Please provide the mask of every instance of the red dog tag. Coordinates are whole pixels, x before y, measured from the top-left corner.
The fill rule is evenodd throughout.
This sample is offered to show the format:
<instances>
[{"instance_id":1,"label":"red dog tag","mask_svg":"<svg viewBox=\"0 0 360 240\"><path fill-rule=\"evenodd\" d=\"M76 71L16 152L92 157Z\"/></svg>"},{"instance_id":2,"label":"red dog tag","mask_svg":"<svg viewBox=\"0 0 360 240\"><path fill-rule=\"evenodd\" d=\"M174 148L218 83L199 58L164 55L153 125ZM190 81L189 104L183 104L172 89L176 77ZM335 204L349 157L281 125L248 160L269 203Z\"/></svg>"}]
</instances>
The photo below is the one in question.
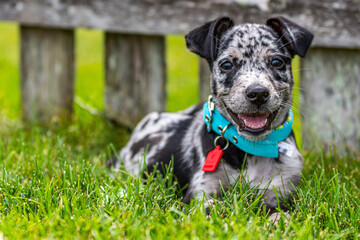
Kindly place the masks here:
<instances>
[{"instance_id":1,"label":"red dog tag","mask_svg":"<svg viewBox=\"0 0 360 240\"><path fill-rule=\"evenodd\" d=\"M204 164L202 168L202 171L209 172L211 172L215 171L221 158L223 154L223 151L222 151L220 146L218 144L213 150L209 151Z\"/></svg>"}]
</instances>

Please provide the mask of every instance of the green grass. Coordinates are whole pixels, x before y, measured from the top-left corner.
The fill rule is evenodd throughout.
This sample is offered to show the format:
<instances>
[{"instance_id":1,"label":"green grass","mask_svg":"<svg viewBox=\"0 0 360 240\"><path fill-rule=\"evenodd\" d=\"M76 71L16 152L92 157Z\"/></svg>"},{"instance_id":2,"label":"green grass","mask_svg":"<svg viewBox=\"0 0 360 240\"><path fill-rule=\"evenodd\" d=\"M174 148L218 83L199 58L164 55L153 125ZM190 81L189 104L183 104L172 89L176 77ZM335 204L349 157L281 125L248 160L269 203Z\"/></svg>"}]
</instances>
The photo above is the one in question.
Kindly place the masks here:
<instances>
[{"instance_id":1,"label":"green grass","mask_svg":"<svg viewBox=\"0 0 360 240\"><path fill-rule=\"evenodd\" d=\"M0 238L19 239L124 239L142 239L146 238L163 239L240 239L244 238L257 239L311 239L318 238L337 239L341 238L356 239L360 238L360 209L359 202L360 172L359 168L360 156L350 153L343 157L339 156L335 151L331 154L304 153L305 157L303 176L299 186L290 200L294 203L290 212L291 217L289 223L271 224L263 212L256 189L252 189L241 180L224 195L224 200L216 203L212 209L210 216L205 216L203 204L192 203L188 206L181 207L181 196L170 171L165 177L150 175L145 182L122 171L114 173L105 167L105 160L114 155L127 141L128 133L109 124L101 117L93 114L75 104L75 119L69 126L53 126L49 129L36 126L25 126L20 120L20 107L18 43L17 27L12 24L0 24L1 33L0 38L0 110ZM103 106L103 83L102 50L103 34L98 31L79 30L76 34L77 56L76 96L86 103L102 112ZM184 51L182 39L176 36L167 38L168 75L169 79L168 87L169 95L167 109L173 111L180 110L198 101L196 69L197 58ZM188 63L186 69L180 68L182 62ZM298 122L296 126L298 134L300 128Z\"/></svg>"},{"instance_id":2,"label":"green grass","mask_svg":"<svg viewBox=\"0 0 360 240\"><path fill-rule=\"evenodd\" d=\"M19 41L18 28L11 24L1 24L1 29L3 32L0 36L0 79L1 83L0 100L0 111L2 116L7 116L12 118L16 118L20 116L20 111L19 70Z\"/></svg>"},{"instance_id":3,"label":"green grass","mask_svg":"<svg viewBox=\"0 0 360 240\"><path fill-rule=\"evenodd\" d=\"M167 111L177 111L182 110L194 104L198 103L199 96L198 95L198 58L193 54L187 51L186 48L184 38L180 36L171 36L167 38L166 46L168 50L166 55L167 59L167 75L169 78L167 90L168 92Z\"/></svg>"},{"instance_id":4,"label":"green grass","mask_svg":"<svg viewBox=\"0 0 360 240\"><path fill-rule=\"evenodd\" d=\"M101 31L89 30L78 30L75 35L76 47L76 52L77 60L76 62L77 68L75 91L76 96L80 97L83 101L90 104L97 109L103 110L103 102L104 80L104 61L103 50L104 39L104 35Z\"/></svg>"}]
</instances>

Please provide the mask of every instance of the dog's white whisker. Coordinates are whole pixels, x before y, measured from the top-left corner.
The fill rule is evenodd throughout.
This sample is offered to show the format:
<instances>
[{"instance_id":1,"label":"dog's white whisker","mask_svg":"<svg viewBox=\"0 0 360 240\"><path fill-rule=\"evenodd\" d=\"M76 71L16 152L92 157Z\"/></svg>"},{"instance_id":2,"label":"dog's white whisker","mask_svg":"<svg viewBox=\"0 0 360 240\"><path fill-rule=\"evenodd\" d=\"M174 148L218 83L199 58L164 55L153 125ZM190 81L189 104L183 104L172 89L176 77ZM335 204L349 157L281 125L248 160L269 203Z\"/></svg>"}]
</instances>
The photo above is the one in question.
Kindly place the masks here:
<instances>
[{"instance_id":1,"label":"dog's white whisker","mask_svg":"<svg viewBox=\"0 0 360 240\"><path fill-rule=\"evenodd\" d=\"M310 68L306 68L294 69L293 72L298 72L308 70L314 69L312 68L308 67Z\"/></svg>"},{"instance_id":2,"label":"dog's white whisker","mask_svg":"<svg viewBox=\"0 0 360 240\"><path fill-rule=\"evenodd\" d=\"M294 86L293 89L306 90L303 88Z\"/></svg>"},{"instance_id":3,"label":"dog's white whisker","mask_svg":"<svg viewBox=\"0 0 360 240\"><path fill-rule=\"evenodd\" d=\"M282 40L285 35L285 31L276 42L275 44L277 44Z\"/></svg>"},{"instance_id":4,"label":"dog's white whisker","mask_svg":"<svg viewBox=\"0 0 360 240\"><path fill-rule=\"evenodd\" d=\"M299 38L296 38L286 43L279 47L279 49L280 49L290 44L295 42L301 38L302 37L297 37Z\"/></svg>"}]
</instances>

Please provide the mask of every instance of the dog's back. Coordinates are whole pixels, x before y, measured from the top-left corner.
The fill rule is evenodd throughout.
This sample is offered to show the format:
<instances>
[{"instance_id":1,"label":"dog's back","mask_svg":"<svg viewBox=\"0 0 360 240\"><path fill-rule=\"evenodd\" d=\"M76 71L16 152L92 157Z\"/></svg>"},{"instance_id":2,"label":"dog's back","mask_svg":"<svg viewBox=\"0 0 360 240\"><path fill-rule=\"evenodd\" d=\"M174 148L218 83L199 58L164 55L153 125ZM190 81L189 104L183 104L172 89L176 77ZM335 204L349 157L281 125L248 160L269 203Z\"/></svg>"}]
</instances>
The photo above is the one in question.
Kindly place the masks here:
<instances>
[{"instance_id":1,"label":"dog's back","mask_svg":"<svg viewBox=\"0 0 360 240\"><path fill-rule=\"evenodd\" d=\"M168 165L171 159L176 159L177 164L175 164L174 167L174 172L182 186L189 182L190 178L192 163L184 164L178 164L178 163L186 161L183 155L185 151L184 151L182 142L195 118L195 116L201 114L201 105L189 107L187 110L175 113L162 113L154 112L147 115L137 126L133 132L131 138L126 146L121 150L120 155L121 160L124 162L124 167L131 173L138 176L144 169L144 163L146 164L146 168L149 172L153 171L156 164L161 171L161 164Z\"/></svg>"}]
</instances>

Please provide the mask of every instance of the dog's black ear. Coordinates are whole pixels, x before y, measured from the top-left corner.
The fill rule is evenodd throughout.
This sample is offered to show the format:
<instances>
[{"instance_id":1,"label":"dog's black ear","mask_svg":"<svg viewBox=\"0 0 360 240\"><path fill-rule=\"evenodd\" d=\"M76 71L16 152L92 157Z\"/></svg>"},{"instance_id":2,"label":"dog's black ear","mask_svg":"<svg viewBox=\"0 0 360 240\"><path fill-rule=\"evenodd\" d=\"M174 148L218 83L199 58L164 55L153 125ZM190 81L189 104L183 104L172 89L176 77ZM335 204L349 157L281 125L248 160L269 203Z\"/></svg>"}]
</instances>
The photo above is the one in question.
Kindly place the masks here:
<instances>
[{"instance_id":1,"label":"dog's black ear","mask_svg":"<svg viewBox=\"0 0 360 240\"><path fill-rule=\"evenodd\" d=\"M266 24L272 28L273 30L277 32L281 39L283 43L289 50L292 55L298 55L304 57L312 41L314 36L311 32L304 28L299 26L286 18L281 16L276 16L267 20Z\"/></svg>"},{"instance_id":2,"label":"dog's black ear","mask_svg":"<svg viewBox=\"0 0 360 240\"><path fill-rule=\"evenodd\" d=\"M221 37L226 31L234 25L232 19L226 17L222 17L207 23L195 29L188 33L185 37L188 50L195 53L204 58L210 63L216 59Z\"/></svg>"}]
</instances>

